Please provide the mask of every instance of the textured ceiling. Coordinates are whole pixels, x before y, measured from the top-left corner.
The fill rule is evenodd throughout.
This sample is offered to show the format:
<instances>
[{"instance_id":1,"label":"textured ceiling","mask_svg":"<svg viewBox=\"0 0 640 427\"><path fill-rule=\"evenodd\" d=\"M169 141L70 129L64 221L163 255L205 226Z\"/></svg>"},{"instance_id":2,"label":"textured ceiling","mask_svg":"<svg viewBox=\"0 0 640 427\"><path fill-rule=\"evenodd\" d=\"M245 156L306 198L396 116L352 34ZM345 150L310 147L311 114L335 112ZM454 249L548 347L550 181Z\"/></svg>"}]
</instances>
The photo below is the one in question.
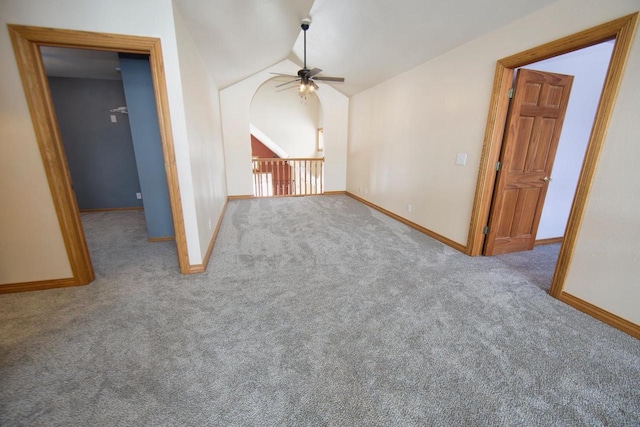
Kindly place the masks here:
<instances>
[{"instance_id":1,"label":"textured ceiling","mask_svg":"<svg viewBox=\"0 0 640 427\"><path fill-rule=\"evenodd\" d=\"M216 0L173 0L212 74L221 89L288 58L301 66L303 57L301 19L309 16L313 21L307 33L307 61L309 68L322 68L324 75L345 77L347 82L331 85L347 95L352 95L410 69L456 47L552 3L557 0L462 0L454 1L432 0Z\"/></svg>"},{"instance_id":2,"label":"textured ceiling","mask_svg":"<svg viewBox=\"0 0 640 427\"><path fill-rule=\"evenodd\" d=\"M118 70L119 64L118 54L114 52L42 46L40 48L46 75L56 77L75 77L117 80L122 80Z\"/></svg>"}]
</instances>

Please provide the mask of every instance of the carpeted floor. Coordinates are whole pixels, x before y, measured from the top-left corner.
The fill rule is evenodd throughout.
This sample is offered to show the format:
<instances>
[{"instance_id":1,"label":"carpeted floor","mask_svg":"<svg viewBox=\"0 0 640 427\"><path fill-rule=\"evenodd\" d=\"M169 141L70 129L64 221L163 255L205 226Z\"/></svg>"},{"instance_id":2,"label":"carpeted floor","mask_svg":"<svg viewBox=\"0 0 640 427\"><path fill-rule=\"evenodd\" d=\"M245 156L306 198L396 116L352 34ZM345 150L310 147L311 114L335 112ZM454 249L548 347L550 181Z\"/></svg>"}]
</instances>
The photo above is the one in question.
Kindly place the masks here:
<instances>
[{"instance_id":1,"label":"carpeted floor","mask_svg":"<svg viewBox=\"0 0 640 427\"><path fill-rule=\"evenodd\" d=\"M147 243L142 212L98 213L82 215L97 278L90 286L0 296L0 426L261 425L395 425L488 425L640 425L640 342L547 296L558 245L540 247L528 254L469 258L345 196L230 201L207 272L200 275L180 276L173 242Z\"/></svg>"}]
</instances>

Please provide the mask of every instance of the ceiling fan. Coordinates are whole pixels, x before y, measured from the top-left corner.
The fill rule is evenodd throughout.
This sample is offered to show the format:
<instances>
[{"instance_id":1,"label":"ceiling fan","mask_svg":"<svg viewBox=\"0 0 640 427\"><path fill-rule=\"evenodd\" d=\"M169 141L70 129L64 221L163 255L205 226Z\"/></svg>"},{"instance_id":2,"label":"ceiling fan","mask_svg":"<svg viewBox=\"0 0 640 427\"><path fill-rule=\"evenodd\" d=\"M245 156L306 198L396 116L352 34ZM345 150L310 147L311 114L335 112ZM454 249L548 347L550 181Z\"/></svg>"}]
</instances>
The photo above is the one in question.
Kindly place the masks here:
<instances>
[{"instance_id":1,"label":"ceiling fan","mask_svg":"<svg viewBox=\"0 0 640 427\"><path fill-rule=\"evenodd\" d=\"M319 76L318 74L323 71L318 68L308 69L306 62L306 32L309 28L311 23L310 19L306 18L302 20L301 27L304 33L304 57L303 68L297 72L297 76L279 73L271 73L278 75L292 78L294 79L278 85L275 87L280 87L288 85L292 83L300 82L299 87L300 96L305 97L319 88L315 81L343 82L346 80L342 77Z\"/></svg>"}]
</instances>

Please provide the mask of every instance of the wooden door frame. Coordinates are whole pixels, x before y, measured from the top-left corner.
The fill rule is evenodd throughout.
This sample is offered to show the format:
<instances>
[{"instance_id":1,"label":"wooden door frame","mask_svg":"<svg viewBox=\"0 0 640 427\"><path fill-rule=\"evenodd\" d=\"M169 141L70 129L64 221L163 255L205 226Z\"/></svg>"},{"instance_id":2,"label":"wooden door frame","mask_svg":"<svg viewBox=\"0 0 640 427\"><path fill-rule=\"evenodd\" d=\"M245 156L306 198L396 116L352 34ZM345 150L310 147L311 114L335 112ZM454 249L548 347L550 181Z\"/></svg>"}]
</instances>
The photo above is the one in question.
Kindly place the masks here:
<instances>
[{"instance_id":1,"label":"wooden door frame","mask_svg":"<svg viewBox=\"0 0 640 427\"><path fill-rule=\"evenodd\" d=\"M473 256L480 255L484 241L483 229L488 222L491 201L496 179L494 165L499 159L509 103L508 92L512 85L514 70L529 64L564 54L610 40L615 40L614 46L587 148L559 255L551 286L550 294L557 298L561 297L564 284L572 258L578 233L580 228L597 164L621 81L625 65L631 48L640 11L598 26L502 59L497 62L480 166L467 244L467 254Z\"/></svg>"},{"instance_id":2,"label":"wooden door frame","mask_svg":"<svg viewBox=\"0 0 640 427\"><path fill-rule=\"evenodd\" d=\"M41 289L63 286L86 285L95 278L80 218L79 211L72 187L70 175L44 68L39 47L48 46L89 49L149 55L151 73L156 104L156 108L173 222L180 271L185 274L190 272L174 148L160 39L156 38L114 34L46 28L7 24L10 33L34 128L63 238L71 267L73 278L61 284L55 281L39 282L35 287L26 282L24 290Z\"/></svg>"}]
</instances>

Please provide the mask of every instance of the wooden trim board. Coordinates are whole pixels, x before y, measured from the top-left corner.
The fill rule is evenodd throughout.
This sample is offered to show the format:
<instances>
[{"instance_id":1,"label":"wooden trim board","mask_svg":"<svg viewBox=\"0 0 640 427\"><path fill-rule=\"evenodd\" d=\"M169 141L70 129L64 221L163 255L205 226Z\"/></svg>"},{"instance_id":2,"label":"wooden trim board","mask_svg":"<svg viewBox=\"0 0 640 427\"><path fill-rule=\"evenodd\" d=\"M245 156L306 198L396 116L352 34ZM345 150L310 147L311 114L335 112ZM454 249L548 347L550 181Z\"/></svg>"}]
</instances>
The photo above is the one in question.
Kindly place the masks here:
<instances>
[{"instance_id":1,"label":"wooden trim board","mask_svg":"<svg viewBox=\"0 0 640 427\"><path fill-rule=\"evenodd\" d=\"M40 46L50 46L92 49L129 53L148 54L156 102L156 109L167 178L180 271L186 273L189 268L188 256L172 134L160 38L156 38L25 26L8 24L11 37L31 116L59 223L72 269L74 283L78 285L88 284L93 280L94 275L79 216L79 212L71 186L70 177L44 70L39 51ZM59 282L47 281L54 284Z\"/></svg>"},{"instance_id":2,"label":"wooden trim board","mask_svg":"<svg viewBox=\"0 0 640 427\"><path fill-rule=\"evenodd\" d=\"M640 340L640 326L596 306L590 303L563 291L557 298L562 301L578 310L630 335Z\"/></svg>"},{"instance_id":3,"label":"wooden trim board","mask_svg":"<svg viewBox=\"0 0 640 427\"><path fill-rule=\"evenodd\" d=\"M554 238L540 239L535 241L534 246L537 246L551 244L562 243L563 241L563 237L558 237Z\"/></svg>"},{"instance_id":4,"label":"wooden trim board","mask_svg":"<svg viewBox=\"0 0 640 427\"><path fill-rule=\"evenodd\" d=\"M173 241L175 240L175 236L166 236L162 237L158 237L148 238L147 241L150 242L158 242L169 241Z\"/></svg>"},{"instance_id":5,"label":"wooden trim board","mask_svg":"<svg viewBox=\"0 0 640 427\"><path fill-rule=\"evenodd\" d=\"M141 207L129 207L107 208L85 209L79 209L80 212L83 213L106 212L117 211L129 211L140 210L144 210L144 207L140 206Z\"/></svg>"},{"instance_id":6,"label":"wooden trim board","mask_svg":"<svg viewBox=\"0 0 640 427\"><path fill-rule=\"evenodd\" d=\"M0 285L0 294L11 293L34 291L44 290L63 287L84 286L82 283L78 283L75 278L67 278L65 279L58 279L39 281L18 283L10 284Z\"/></svg>"},{"instance_id":7,"label":"wooden trim board","mask_svg":"<svg viewBox=\"0 0 640 427\"><path fill-rule=\"evenodd\" d=\"M225 215L228 203L229 198L227 198L223 207L210 241L207 251L203 259L203 263L201 264L190 265L190 269L188 274L194 274L201 273L205 272L209 262L221 225Z\"/></svg>"},{"instance_id":8,"label":"wooden trim board","mask_svg":"<svg viewBox=\"0 0 640 427\"><path fill-rule=\"evenodd\" d=\"M320 194L298 195L292 195L274 196L270 196L271 198L280 197L302 197L306 196L329 195L344 195L348 193L345 191L327 191ZM231 195L227 197L227 200L239 200L250 199L257 198L253 195Z\"/></svg>"},{"instance_id":9,"label":"wooden trim board","mask_svg":"<svg viewBox=\"0 0 640 427\"><path fill-rule=\"evenodd\" d=\"M347 191L345 194L350 197L404 224L436 240L461 252L466 254L466 247L417 224L383 208L357 196Z\"/></svg>"},{"instance_id":10,"label":"wooden trim board","mask_svg":"<svg viewBox=\"0 0 640 427\"><path fill-rule=\"evenodd\" d=\"M233 196L228 196L227 198L228 202L230 200L237 200L252 199L256 197L252 195L235 195Z\"/></svg>"}]
</instances>

